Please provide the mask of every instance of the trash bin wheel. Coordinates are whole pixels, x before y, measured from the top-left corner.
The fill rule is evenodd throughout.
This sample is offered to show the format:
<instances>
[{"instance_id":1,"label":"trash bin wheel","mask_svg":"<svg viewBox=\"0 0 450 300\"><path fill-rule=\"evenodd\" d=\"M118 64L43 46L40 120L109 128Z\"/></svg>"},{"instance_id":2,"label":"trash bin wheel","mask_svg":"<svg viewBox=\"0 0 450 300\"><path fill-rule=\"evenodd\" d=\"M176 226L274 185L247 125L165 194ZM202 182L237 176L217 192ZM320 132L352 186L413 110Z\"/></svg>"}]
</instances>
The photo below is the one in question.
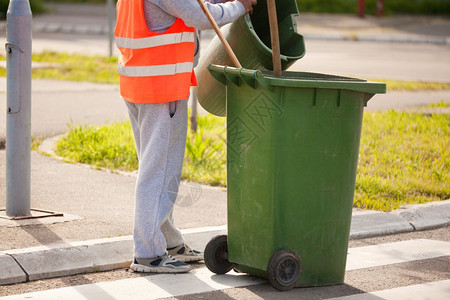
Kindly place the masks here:
<instances>
[{"instance_id":1,"label":"trash bin wheel","mask_svg":"<svg viewBox=\"0 0 450 300\"><path fill-rule=\"evenodd\" d=\"M228 261L228 254L227 235L218 235L210 240L210 241L206 246L204 254L204 261L208 269L212 272L218 274L224 274L228 272L233 268L233 264Z\"/></svg>"},{"instance_id":2,"label":"trash bin wheel","mask_svg":"<svg viewBox=\"0 0 450 300\"><path fill-rule=\"evenodd\" d=\"M301 263L300 259L298 255L291 251L285 250L280 250L273 254L268 264L267 269L267 278L273 287L281 291L286 291L290 290L294 288L301 275Z\"/></svg>"}]
</instances>

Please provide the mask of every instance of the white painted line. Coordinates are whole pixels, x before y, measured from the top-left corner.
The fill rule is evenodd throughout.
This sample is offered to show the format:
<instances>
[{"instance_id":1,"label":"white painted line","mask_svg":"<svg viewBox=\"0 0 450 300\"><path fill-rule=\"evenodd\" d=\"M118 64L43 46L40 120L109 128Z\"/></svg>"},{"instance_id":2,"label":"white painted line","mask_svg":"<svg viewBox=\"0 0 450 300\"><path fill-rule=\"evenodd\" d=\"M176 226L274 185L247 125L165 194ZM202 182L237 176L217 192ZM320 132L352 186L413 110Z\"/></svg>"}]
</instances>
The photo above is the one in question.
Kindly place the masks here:
<instances>
[{"instance_id":1,"label":"white painted line","mask_svg":"<svg viewBox=\"0 0 450 300\"><path fill-rule=\"evenodd\" d=\"M165 274L149 276L138 278L120 280L116 281L70 287L5 297L1 297L0 299L41 299L50 300L69 299L73 300L82 299L155 299L207 292L230 288L260 284L265 281L253 277L232 272L224 275L215 275L205 268L200 268L184 274Z\"/></svg>"},{"instance_id":2,"label":"white painted line","mask_svg":"<svg viewBox=\"0 0 450 300\"><path fill-rule=\"evenodd\" d=\"M389 300L396 300L400 299L417 300L429 299L438 300L446 300L450 299L450 280L445 280L443 281L433 282L422 284L403 287L369 293L362 294L358 294L350 296L335 298L327 299L330 300L378 300L382 299Z\"/></svg>"},{"instance_id":3,"label":"white painted line","mask_svg":"<svg viewBox=\"0 0 450 300\"><path fill-rule=\"evenodd\" d=\"M215 275L205 268L200 268L185 274L162 274L130 279L125 279L116 281L62 288L0 298L1 299L93 299L154 299L201 293L229 288L246 286L259 284L266 281L248 275L231 272L225 275ZM354 248L350 248L347 263L347 271L373 267L450 255L450 242L420 239L386 244ZM405 299L403 296L396 299Z\"/></svg>"},{"instance_id":4,"label":"white painted line","mask_svg":"<svg viewBox=\"0 0 450 300\"><path fill-rule=\"evenodd\" d=\"M450 255L450 242L432 240L418 239L385 244L353 248L349 248L348 253L346 269L347 271L381 266L385 265L426 259Z\"/></svg>"}]
</instances>

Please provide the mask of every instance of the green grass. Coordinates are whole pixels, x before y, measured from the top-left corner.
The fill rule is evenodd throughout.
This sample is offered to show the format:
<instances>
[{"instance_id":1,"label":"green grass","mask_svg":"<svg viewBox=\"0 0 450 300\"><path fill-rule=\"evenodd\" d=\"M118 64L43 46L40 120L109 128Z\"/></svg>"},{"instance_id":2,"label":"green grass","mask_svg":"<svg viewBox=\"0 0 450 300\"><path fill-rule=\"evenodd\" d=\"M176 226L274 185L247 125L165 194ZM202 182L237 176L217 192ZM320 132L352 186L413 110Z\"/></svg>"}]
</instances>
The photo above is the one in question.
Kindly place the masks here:
<instances>
[{"instance_id":1,"label":"green grass","mask_svg":"<svg viewBox=\"0 0 450 300\"><path fill-rule=\"evenodd\" d=\"M450 148L450 114L427 114L389 111L383 112L365 113L364 118L354 203L355 207L385 211L396 209L403 205L450 199ZM136 156L129 122L125 122L99 127L72 127L66 137L61 139L57 146L57 154L74 161L91 164L96 166L131 171L137 168ZM199 130L196 134L189 131L182 177L186 179L207 184L226 186L226 168L225 119L209 116L199 116ZM440 107L445 104L440 103L435 105Z\"/></svg>"},{"instance_id":2,"label":"green grass","mask_svg":"<svg viewBox=\"0 0 450 300\"><path fill-rule=\"evenodd\" d=\"M107 1L105 0L50 0L45 2L56 3L85 3L98 4L103 4ZM114 2L118 2L115 0L114 0Z\"/></svg>"},{"instance_id":3,"label":"green grass","mask_svg":"<svg viewBox=\"0 0 450 300\"><path fill-rule=\"evenodd\" d=\"M450 103L446 103L443 101L441 101L441 102L433 104L428 105L427 107L430 108L443 108L450 107Z\"/></svg>"},{"instance_id":4,"label":"green grass","mask_svg":"<svg viewBox=\"0 0 450 300\"><path fill-rule=\"evenodd\" d=\"M33 53L32 58L33 62L45 63L49 66L34 68L32 70L32 79L50 79L76 81L84 81L100 83L118 84L117 63L117 57L93 56L88 56L77 54L62 53L51 51L46 51L39 53ZM5 68L0 68L0 76L6 76L6 72ZM4 56L0 54L0 60L5 60Z\"/></svg>"},{"instance_id":5,"label":"green grass","mask_svg":"<svg viewBox=\"0 0 450 300\"><path fill-rule=\"evenodd\" d=\"M198 116L198 130L195 134L189 130L186 146L185 162L182 174L182 178L191 181L212 185L226 186L226 135L225 118L220 118L209 115L207 116Z\"/></svg>"},{"instance_id":6,"label":"green grass","mask_svg":"<svg viewBox=\"0 0 450 300\"><path fill-rule=\"evenodd\" d=\"M136 155L133 138L131 132L131 126L129 122L123 122L121 123L116 123L99 127L87 126L70 126L68 134L63 138L58 141L55 151L55 153L71 161L84 163L99 167L129 171L137 169L138 165Z\"/></svg>"},{"instance_id":7,"label":"green grass","mask_svg":"<svg viewBox=\"0 0 450 300\"><path fill-rule=\"evenodd\" d=\"M401 81L397 80L377 79L372 79L372 81L385 83L386 85L387 91L420 91L429 90L427 91L436 90L450 90L450 83L431 82L413 81Z\"/></svg>"},{"instance_id":8,"label":"green grass","mask_svg":"<svg viewBox=\"0 0 450 300\"><path fill-rule=\"evenodd\" d=\"M409 113L391 111L387 112L365 113L361 139L360 158L357 175L355 202L357 207L387 211L398 208L403 205L407 204L450 199L450 115L444 114L434 114L428 115L417 113Z\"/></svg>"},{"instance_id":9,"label":"green grass","mask_svg":"<svg viewBox=\"0 0 450 300\"><path fill-rule=\"evenodd\" d=\"M47 10L41 0L30 0L30 7L33 15L40 14L46 12ZM10 0L0 0L0 20L2 20L6 19L7 12L9 5Z\"/></svg>"}]
</instances>

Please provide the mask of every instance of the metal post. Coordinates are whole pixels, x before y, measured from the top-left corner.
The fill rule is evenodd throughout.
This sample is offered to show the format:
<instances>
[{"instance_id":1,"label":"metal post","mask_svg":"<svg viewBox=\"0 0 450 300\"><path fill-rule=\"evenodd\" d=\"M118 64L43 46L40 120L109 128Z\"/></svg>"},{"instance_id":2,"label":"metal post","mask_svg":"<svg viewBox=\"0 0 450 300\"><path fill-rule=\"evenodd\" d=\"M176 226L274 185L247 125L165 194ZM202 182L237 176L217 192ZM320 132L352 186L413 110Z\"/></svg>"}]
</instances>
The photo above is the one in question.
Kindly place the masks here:
<instances>
[{"instance_id":1,"label":"metal post","mask_svg":"<svg viewBox=\"0 0 450 300\"><path fill-rule=\"evenodd\" d=\"M377 0L377 16L383 16L384 14L384 0Z\"/></svg>"},{"instance_id":2,"label":"metal post","mask_svg":"<svg viewBox=\"0 0 450 300\"><path fill-rule=\"evenodd\" d=\"M362 18L365 16L365 0L359 0L358 3L358 16Z\"/></svg>"},{"instance_id":3,"label":"metal post","mask_svg":"<svg viewBox=\"0 0 450 300\"><path fill-rule=\"evenodd\" d=\"M32 16L29 0L11 0L9 6L7 13L7 41L6 46L7 70L7 122L6 145L6 214L11 217L20 216L26 216L30 215L30 195L31 143L31 76Z\"/></svg>"},{"instance_id":4,"label":"metal post","mask_svg":"<svg viewBox=\"0 0 450 300\"><path fill-rule=\"evenodd\" d=\"M107 6L108 26L108 30L109 50L109 57L113 56L114 31L115 21L115 8L113 2L113 0L107 0Z\"/></svg>"},{"instance_id":5,"label":"metal post","mask_svg":"<svg viewBox=\"0 0 450 300\"><path fill-rule=\"evenodd\" d=\"M194 134L197 130L197 124L198 126L197 119L197 98L194 89L191 89L191 112L190 120L191 122L191 130Z\"/></svg>"},{"instance_id":6,"label":"metal post","mask_svg":"<svg viewBox=\"0 0 450 300\"><path fill-rule=\"evenodd\" d=\"M195 92L196 91L192 88L190 93L191 107L191 114L190 118L191 124L191 132L196 133L198 124L197 119L198 112L197 111L197 105L198 101ZM199 64L198 63L200 56L201 31L199 30L195 30L196 47L196 52L194 56L193 66L195 67Z\"/></svg>"}]
</instances>

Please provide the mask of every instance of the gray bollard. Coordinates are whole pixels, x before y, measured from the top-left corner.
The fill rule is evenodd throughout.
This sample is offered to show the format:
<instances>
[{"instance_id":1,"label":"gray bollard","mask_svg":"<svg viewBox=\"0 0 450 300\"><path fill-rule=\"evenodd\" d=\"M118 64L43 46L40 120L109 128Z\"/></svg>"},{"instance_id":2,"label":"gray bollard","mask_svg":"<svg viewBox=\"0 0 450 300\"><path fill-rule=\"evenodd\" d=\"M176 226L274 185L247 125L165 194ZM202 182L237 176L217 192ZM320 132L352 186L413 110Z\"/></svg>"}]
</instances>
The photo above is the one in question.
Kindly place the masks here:
<instances>
[{"instance_id":1,"label":"gray bollard","mask_svg":"<svg viewBox=\"0 0 450 300\"><path fill-rule=\"evenodd\" d=\"M30 5L28 0L11 0L9 6L7 13L7 41L6 45L7 73L7 121L6 144L6 214L11 217L24 216L30 215L30 194L31 142L31 77L32 15Z\"/></svg>"}]
</instances>

